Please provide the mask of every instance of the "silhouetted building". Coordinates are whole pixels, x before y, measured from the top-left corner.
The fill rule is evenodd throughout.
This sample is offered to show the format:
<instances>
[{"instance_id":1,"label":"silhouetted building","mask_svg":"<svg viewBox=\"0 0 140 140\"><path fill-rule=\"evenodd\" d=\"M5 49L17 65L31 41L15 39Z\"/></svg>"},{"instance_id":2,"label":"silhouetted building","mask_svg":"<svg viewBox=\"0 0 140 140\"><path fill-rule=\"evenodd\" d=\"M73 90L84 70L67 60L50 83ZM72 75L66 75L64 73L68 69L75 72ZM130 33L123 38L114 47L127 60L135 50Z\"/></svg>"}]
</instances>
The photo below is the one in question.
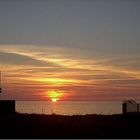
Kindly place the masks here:
<instances>
[{"instance_id":1,"label":"silhouetted building","mask_svg":"<svg viewBox=\"0 0 140 140\"><path fill-rule=\"evenodd\" d=\"M3 100L1 99L2 91L1 77L1 70L0 72L0 112L1 116L3 114L11 114L15 113L15 100Z\"/></svg>"},{"instance_id":2,"label":"silhouetted building","mask_svg":"<svg viewBox=\"0 0 140 140\"><path fill-rule=\"evenodd\" d=\"M138 112L140 112L140 102L138 105Z\"/></svg>"},{"instance_id":3,"label":"silhouetted building","mask_svg":"<svg viewBox=\"0 0 140 140\"><path fill-rule=\"evenodd\" d=\"M15 113L15 101L13 100L1 100L0 103L0 114L11 114Z\"/></svg>"},{"instance_id":4,"label":"silhouetted building","mask_svg":"<svg viewBox=\"0 0 140 140\"><path fill-rule=\"evenodd\" d=\"M137 103L133 100L127 100L129 101L125 101L122 106L122 110L123 114L130 113L138 112L138 107Z\"/></svg>"}]
</instances>

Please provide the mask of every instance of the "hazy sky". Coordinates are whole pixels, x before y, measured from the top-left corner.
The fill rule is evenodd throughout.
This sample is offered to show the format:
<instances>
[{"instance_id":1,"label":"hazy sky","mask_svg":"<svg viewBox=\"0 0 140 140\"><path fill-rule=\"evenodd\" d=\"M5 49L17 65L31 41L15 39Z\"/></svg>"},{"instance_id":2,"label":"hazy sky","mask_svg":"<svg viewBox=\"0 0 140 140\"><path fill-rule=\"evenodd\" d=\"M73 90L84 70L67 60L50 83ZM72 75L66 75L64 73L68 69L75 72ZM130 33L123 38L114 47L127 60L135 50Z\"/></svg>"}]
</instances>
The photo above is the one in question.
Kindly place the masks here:
<instances>
[{"instance_id":1,"label":"hazy sky","mask_svg":"<svg viewBox=\"0 0 140 140\"><path fill-rule=\"evenodd\" d=\"M63 93L62 97L57 97L61 100L118 100L133 99L140 100L140 0L11 0L0 0L0 67L3 73L3 99L30 100L49 100L48 93L53 91L59 94Z\"/></svg>"}]
</instances>

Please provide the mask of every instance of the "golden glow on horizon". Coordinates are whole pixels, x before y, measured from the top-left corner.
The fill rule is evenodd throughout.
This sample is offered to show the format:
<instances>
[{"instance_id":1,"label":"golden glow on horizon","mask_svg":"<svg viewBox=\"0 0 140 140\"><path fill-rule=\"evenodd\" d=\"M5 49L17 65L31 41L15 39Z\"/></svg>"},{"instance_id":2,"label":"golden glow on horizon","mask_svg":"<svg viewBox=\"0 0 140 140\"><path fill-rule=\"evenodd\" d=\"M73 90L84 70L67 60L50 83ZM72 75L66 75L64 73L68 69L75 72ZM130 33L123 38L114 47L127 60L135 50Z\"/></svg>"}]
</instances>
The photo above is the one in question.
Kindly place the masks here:
<instances>
[{"instance_id":1,"label":"golden glow on horizon","mask_svg":"<svg viewBox=\"0 0 140 140\"><path fill-rule=\"evenodd\" d=\"M47 95L50 99L54 102L58 101L60 98L61 97L64 95L64 92L59 90L48 90Z\"/></svg>"},{"instance_id":2,"label":"golden glow on horizon","mask_svg":"<svg viewBox=\"0 0 140 140\"><path fill-rule=\"evenodd\" d=\"M24 78L25 80L29 80L33 81L42 82L49 83L55 85L62 85L67 84L76 83L77 81L73 79L69 79L57 78Z\"/></svg>"}]
</instances>

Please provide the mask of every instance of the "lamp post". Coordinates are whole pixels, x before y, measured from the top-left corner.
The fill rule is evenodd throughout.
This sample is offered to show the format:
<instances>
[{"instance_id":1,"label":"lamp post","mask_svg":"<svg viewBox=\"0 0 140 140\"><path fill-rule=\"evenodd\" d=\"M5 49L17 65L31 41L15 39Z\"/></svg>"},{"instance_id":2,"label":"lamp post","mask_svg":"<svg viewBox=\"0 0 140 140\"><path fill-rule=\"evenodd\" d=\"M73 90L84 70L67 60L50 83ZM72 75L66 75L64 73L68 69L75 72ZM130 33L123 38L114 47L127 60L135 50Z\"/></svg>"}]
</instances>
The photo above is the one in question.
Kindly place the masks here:
<instances>
[{"instance_id":1,"label":"lamp post","mask_svg":"<svg viewBox=\"0 0 140 140\"><path fill-rule=\"evenodd\" d=\"M1 97L2 91L2 85L1 78L2 80L1 75L1 70L0 73L0 101L1 99L2 95Z\"/></svg>"}]
</instances>

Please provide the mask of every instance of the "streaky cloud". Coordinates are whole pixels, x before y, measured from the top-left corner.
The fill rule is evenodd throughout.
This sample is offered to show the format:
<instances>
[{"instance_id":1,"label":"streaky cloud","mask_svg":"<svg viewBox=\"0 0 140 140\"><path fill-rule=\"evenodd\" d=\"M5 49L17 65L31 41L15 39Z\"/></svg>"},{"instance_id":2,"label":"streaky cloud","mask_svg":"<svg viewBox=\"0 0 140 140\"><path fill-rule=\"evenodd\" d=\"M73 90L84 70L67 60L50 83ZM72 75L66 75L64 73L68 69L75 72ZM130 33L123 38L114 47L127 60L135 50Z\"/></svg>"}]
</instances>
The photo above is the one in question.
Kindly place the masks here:
<instances>
[{"instance_id":1,"label":"streaky cloud","mask_svg":"<svg viewBox=\"0 0 140 140\"><path fill-rule=\"evenodd\" d=\"M57 67L58 65L54 63L50 62L46 62L34 59L30 57L24 55L20 55L15 53L12 53L0 52L0 63L6 65L6 64L9 65L23 65L27 66L25 65L34 66L39 66L37 67L42 66L53 66Z\"/></svg>"}]
</instances>

